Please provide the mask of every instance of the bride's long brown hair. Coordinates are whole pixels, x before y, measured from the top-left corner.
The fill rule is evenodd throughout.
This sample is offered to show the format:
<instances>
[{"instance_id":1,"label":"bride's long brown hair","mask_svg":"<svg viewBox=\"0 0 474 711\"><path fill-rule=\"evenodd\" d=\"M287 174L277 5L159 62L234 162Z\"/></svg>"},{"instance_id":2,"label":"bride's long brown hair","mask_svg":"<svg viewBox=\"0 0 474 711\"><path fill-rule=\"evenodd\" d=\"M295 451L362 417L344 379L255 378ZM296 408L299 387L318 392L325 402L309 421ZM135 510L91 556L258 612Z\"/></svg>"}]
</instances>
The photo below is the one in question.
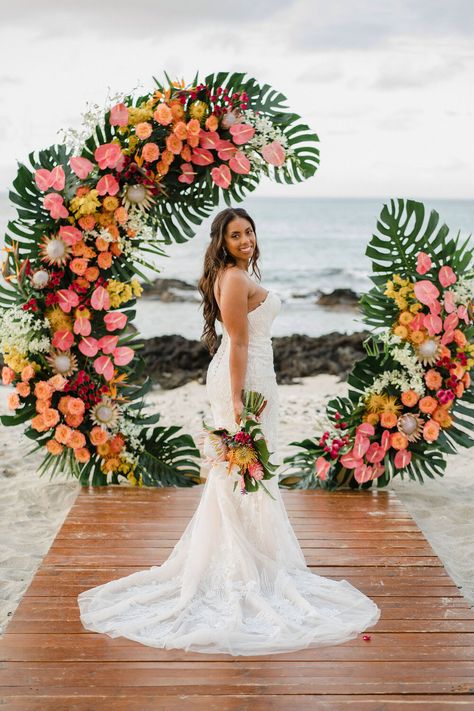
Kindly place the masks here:
<instances>
[{"instance_id":1,"label":"bride's long brown hair","mask_svg":"<svg viewBox=\"0 0 474 711\"><path fill-rule=\"evenodd\" d=\"M211 224L210 237L211 241L204 255L203 273L198 282L198 289L202 297L200 306L203 307L204 327L201 337L212 356L217 349L217 335L215 327L215 322L219 313L219 308L214 295L214 284L219 272L228 265L237 264L234 258L225 248L225 238L227 226L231 220L238 217L246 219L251 225L256 237L256 229L254 221L244 208L226 208L218 213ZM252 274L256 274L260 280L261 276L257 262L260 252L256 241L254 252L249 260L252 267Z\"/></svg>"}]
</instances>

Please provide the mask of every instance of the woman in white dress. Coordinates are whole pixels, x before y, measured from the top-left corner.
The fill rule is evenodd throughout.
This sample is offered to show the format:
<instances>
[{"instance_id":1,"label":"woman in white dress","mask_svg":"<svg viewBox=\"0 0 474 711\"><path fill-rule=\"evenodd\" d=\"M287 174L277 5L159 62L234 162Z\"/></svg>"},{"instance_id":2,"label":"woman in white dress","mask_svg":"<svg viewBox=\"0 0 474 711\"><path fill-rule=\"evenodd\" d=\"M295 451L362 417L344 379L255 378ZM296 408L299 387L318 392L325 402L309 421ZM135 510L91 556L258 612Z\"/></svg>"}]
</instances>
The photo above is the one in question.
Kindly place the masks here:
<instances>
[{"instance_id":1,"label":"woman in white dress","mask_svg":"<svg viewBox=\"0 0 474 711\"><path fill-rule=\"evenodd\" d=\"M113 637L122 636L153 647L211 653L219 652L234 655L263 655L344 642L377 623L381 611L375 603L346 580L335 581L310 571L286 512L278 484L278 474L264 482L272 498L263 490L244 495L227 474L221 461L210 466L197 509L166 562L79 593L78 600L83 627ZM274 463L278 463L278 388L274 371L271 326L282 305L276 293L259 285L249 277L248 268L259 275L257 261L259 254L254 221L243 208L226 208L215 217L211 227L211 240L205 255L203 273L199 282L205 324L202 337L213 356L207 371L206 387L215 426L234 431L239 427L243 407L242 390L258 390L268 401L259 419ZM223 334L218 350L215 320L220 316Z\"/></svg>"}]
</instances>

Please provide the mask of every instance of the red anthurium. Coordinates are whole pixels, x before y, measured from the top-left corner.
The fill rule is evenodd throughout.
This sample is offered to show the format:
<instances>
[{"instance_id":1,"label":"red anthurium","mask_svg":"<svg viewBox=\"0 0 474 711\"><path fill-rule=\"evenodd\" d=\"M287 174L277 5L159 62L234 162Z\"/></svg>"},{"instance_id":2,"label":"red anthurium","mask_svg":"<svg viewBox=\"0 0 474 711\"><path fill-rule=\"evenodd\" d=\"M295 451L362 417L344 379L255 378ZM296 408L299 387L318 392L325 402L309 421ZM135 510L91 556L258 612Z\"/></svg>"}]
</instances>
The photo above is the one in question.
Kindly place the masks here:
<instances>
[{"instance_id":1,"label":"red anthurium","mask_svg":"<svg viewBox=\"0 0 474 711\"><path fill-rule=\"evenodd\" d=\"M426 273L430 270L432 266L432 262L430 256L424 252L420 251L417 256L417 263L416 270L420 275L424 275Z\"/></svg>"},{"instance_id":2,"label":"red anthurium","mask_svg":"<svg viewBox=\"0 0 474 711\"><path fill-rule=\"evenodd\" d=\"M94 164L89 160L83 157L71 157L69 161L70 166L72 170L80 179L84 179L87 177L94 167Z\"/></svg>"},{"instance_id":3,"label":"red anthurium","mask_svg":"<svg viewBox=\"0 0 474 711\"><path fill-rule=\"evenodd\" d=\"M98 346L102 351L102 352L106 354L110 354L116 349L118 341L118 336L107 335L100 338L98 342Z\"/></svg>"},{"instance_id":4,"label":"red anthurium","mask_svg":"<svg viewBox=\"0 0 474 711\"><path fill-rule=\"evenodd\" d=\"M97 339L90 337L86 337L81 340L78 345L79 350L87 357L93 357L98 353L99 347Z\"/></svg>"},{"instance_id":5,"label":"red anthurium","mask_svg":"<svg viewBox=\"0 0 474 711\"><path fill-rule=\"evenodd\" d=\"M438 274L438 278L442 286L446 288L453 284L458 280L453 270L450 266L444 266L440 268Z\"/></svg>"},{"instance_id":6,"label":"red anthurium","mask_svg":"<svg viewBox=\"0 0 474 711\"><path fill-rule=\"evenodd\" d=\"M443 325L442 319L439 316L430 314L425 315L423 319L423 323L424 327L428 330L429 335L432 336L442 331Z\"/></svg>"},{"instance_id":7,"label":"red anthurium","mask_svg":"<svg viewBox=\"0 0 474 711\"><path fill-rule=\"evenodd\" d=\"M394 460L394 464L397 469L401 469L409 465L411 461L412 456L411 452L405 449L397 450Z\"/></svg>"},{"instance_id":8,"label":"red anthurium","mask_svg":"<svg viewBox=\"0 0 474 711\"><path fill-rule=\"evenodd\" d=\"M52 339L52 343L53 347L61 351L66 351L70 349L74 343L74 335L70 331L66 330L59 330L61 331L56 331Z\"/></svg>"},{"instance_id":9,"label":"red anthurium","mask_svg":"<svg viewBox=\"0 0 474 711\"><path fill-rule=\"evenodd\" d=\"M356 430L356 434L358 435L365 436L373 436L375 432L375 429L373 425L367 422L365 422L357 426Z\"/></svg>"},{"instance_id":10,"label":"red anthurium","mask_svg":"<svg viewBox=\"0 0 474 711\"><path fill-rule=\"evenodd\" d=\"M108 194L112 196L116 195L120 189L119 184L115 177L110 174L106 174L99 180L96 186L97 191L100 196Z\"/></svg>"},{"instance_id":11,"label":"red anthurium","mask_svg":"<svg viewBox=\"0 0 474 711\"><path fill-rule=\"evenodd\" d=\"M370 445L370 441L367 437L356 435L354 442L353 451L354 456L359 459L363 457Z\"/></svg>"},{"instance_id":12,"label":"red anthurium","mask_svg":"<svg viewBox=\"0 0 474 711\"><path fill-rule=\"evenodd\" d=\"M196 173L193 169L192 163L182 163L181 168L182 174L178 176L178 181L187 184L193 183Z\"/></svg>"},{"instance_id":13,"label":"red anthurium","mask_svg":"<svg viewBox=\"0 0 474 711\"><path fill-rule=\"evenodd\" d=\"M105 355L99 357L94 360L94 368L99 375L103 375L104 378L108 381L112 379L114 372L114 366L110 357Z\"/></svg>"},{"instance_id":14,"label":"red anthurium","mask_svg":"<svg viewBox=\"0 0 474 711\"><path fill-rule=\"evenodd\" d=\"M454 312L456 309L456 307L454 299L452 292L446 291L444 294L444 306L445 310L448 314Z\"/></svg>"},{"instance_id":15,"label":"red anthurium","mask_svg":"<svg viewBox=\"0 0 474 711\"><path fill-rule=\"evenodd\" d=\"M214 162L214 156L209 150L204 148L196 147L193 151L191 157L191 162L197 165L204 166L208 166Z\"/></svg>"},{"instance_id":16,"label":"red anthurium","mask_svg":"<svg viewBox=\"0 0 474 711\"><path fill-rule=\"evenodd\" d=\"M59 227L59 236L64 242L70 246L72 246L82 240L82 234L81 230L70 225L69 225Z\"/></svg>"},{"instance_id":17,"label":"red anthurium","mask_svg":"<svg viewBox=\"0 0 474 711\"><path fill-rule=\"evenodd\" d=\"M124 346L118 347L113 351L113 356L115 364L119 366L123 366L128 364L133 358L135 354L133 349L129 347Z\"/></svg>"},{"instance_id":18,"label":"red anthurium","mask_svg":"<svg viewBox=\"0 0 474 711\"><path fill-rule=\"evenodd\" d=\"M321 480L325 480L330 469L330 462L323 457L321 455L316 461L316 470L317 476L319 476Z\"/></svg>"},{"instance_id":19,"label":"red anthurium","mask_svg":"<svg viewBox=\"0 0 474 711\"><path fill-rule=\"evenodd\" d=\"M277 141L273 141L262 148L262 155L266 162L272 165L277 166L281 166L285 162L286 154L284 149L282 145Z\"/></svg>"},{"instance_id":20,"label":"red anthurium","mask_svg":"<svg viewBox=\"0 0 474 711\"><path fill-rule=\"evenodd\" d=\"M431 281L427 280L421 280L416 282L414 286L414 291L417 298L422 304L429 305L433 301L438 298L440 293L438 289Z\"/></svg>"},{"instance_id":21,"label":"red anthurium","mask_svg":"<svg viewBox=\"0 0 474 711\"><path fill-rule=\"evenodd\" d=\"M43 199L43 204L45 209L49 211L50 214L53 219L59 219L66 218L70 215L67 209L64 205L63 197L57 193L48 193Z\"/></svg>"},{"instance_id":22,"label":"red anthurium","mask_svg":"<svg viewBox=\"0 0 474 711\"><path fill-rule=\"evenodd\" d=\"M247 124L243 123L238 123L232 125L229 130L232 136L233 141L237 145L242 145L248 142L252 138L255 133L255 129L251 126Z\"/></svg>"},{"instance_id":23,"label":"red anthurium","mask_svg":"<svg viewBox=\"0 0 474 711\"><path fill-rule=\"evenodd\" d=\"M220 187L224 189L228 188L231 182L231 175L230 170L227 165L223 164L222 166L216 167L211 170L211 177L214 183Z\"/></svg>"},{"instance_id":24,"label":"red anthurium","mask_svg":"<svg viewBox=\"0 0 474 711\"><path fill-rule=\"evenodd\" d=\"M355 457L353 450L351 450L340 457L340 461L343 466L349 469L353 469L361 465L363 462L361 457Z\"/></svg>"},{"instance_id":25,"label":"red anthurium","mask_svg":"<svg viewBox=\"0 0 474 711\"><path fill-rule=\"evenodd\" d=\"M61 289L56 292L58 299L57 303L62 310L66 313L70 313L71 309L79 305L79 297L77 293L69 289Z\"/></svg>"},{"instance_id":26,"label":"red anthurium","mask_svg":"<svg viewBox=\"0 0 474 711\"><path fill-rule=\"evenodd\" d=\"M100 286L93 291L91 298L91 305L93 309L98 310L108 310L110 307L110 299L109 295L107 291L104 287Z\"/></svg>"},{"instance_id":27,"label":"red anthurium","mask_svg":"<svg viewBox=\"0 0 474 711\"><path fill-rule=\"evenodd\" d=\"M37 186L43 192L51 188L55 190L63 190L65 185L65 176L63 166L57 166L50 171L46 169L38 169L35 173L35 181Z\"/></svg>"},{"instance_id":28,"label":"red anthurium","mask_svg":"<svg viewBox=\"0 0 474 711\"><path fill-rule=\"evenodd\" d=\"M122 101L111 108L110 113L109 121L110 125L115 126L126 126L128 123L129 115L129 111L127 107Z\"/></svg>"},{"instance_id":29,"label":"red anthurium","mask_svg":"<svg viewBox=\"0 0 474 711\"><path fill-rule=\"evenodd\" d=\"M237 151L234 155L229 161L229 166L231 170L239 174L247 174L250 172L251 166L249 159L241 151Z\"/></svg>"},{"instance_id":30,"label":"red anthurium","mask_svg":"<svg viewBox=\"0 0 474 711\"><path fill-rule=\"evenodd\" d=\"M99 166L103 170L108 168L113 170L117 165L123 155L120 146L116 143L108 143L97 147L94 153L94 156Z\"/></svg>"},{"instance_id":31,"label":"red anthurium","mask_svg":"<svg viewBox=\"0 0 474 711\"><path fill-rule=\"evenodd\" d=\"M217 149L221 140L218 132L214 131L206 131L201 129L199 142L201 147L205 149Z\"/></svg>"},{"instance_id":32,"label":"red anthurium","mask_svg":"<svg viewBox=\"0 0 474 711\"><path fill-rule=\"evenodd\" d=\"M106 326L106 330L110 332L116 330L124 328L126 324L128 319L126 315L122 313L117 311L107 313L104 317L104 322Z\"/></svg>"},{"instance_id":33,"label":"red anthurium","mask_svg":"<svg viewBox=\"0 0 474 711\"><path fill-rule=\"evenodd\" d=\"M74 333L78 335L85 336L89 336L91 332L91 323L89 319L82 317L80 317L75 319L73 327Z\"/></svg>"},{"instance_id":34,"label":"red anthurium","mask_svg":"<svg viewBox=\"0 0 474 711\"><path fill-rule=\"evenodd\" d=\"M237 151L237 147L231 141L225 140L221 140L218 146L218 156L220 160L228 161Z\"/></svg>"}]
</instances>

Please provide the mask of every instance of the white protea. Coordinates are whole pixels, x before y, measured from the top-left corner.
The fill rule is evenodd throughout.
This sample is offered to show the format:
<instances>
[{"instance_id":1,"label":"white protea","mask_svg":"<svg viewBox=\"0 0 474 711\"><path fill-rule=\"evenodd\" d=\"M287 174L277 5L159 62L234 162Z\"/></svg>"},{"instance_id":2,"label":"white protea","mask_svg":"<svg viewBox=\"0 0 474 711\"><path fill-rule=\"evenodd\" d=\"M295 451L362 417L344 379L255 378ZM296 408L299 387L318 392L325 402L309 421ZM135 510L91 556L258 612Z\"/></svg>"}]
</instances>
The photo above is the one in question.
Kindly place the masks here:
<instances>
[{"instance_id":1,"label":"white protea","mask_svg":"<svg viewBox=\"0 0 474 711\"><path fill-rule=\"evenodd\" d=\"M128 209L132 206L135 206L145 212L153 205L155 201L148 187L141 183L134 184L129 184L125 186L122 195L122 201L124 206Z\"/></svg>"},{"instance_id":2,"label":"white protea","mask_svg":"<svg viewBox=\"0 0 474 711\"><path fill-rule=\"evenodd\" d=\"M33 288L38 289L44 289L47 285L49 281L50 276L49 272L45 269L40 268L35 271L31 274L30 279Z\"/></svg>"},{"instance_id":3,"label":"white protea","mask_svg":"<svg viewBox=\"0 0 474 711\"><path fill-rule=\"evenodd\" d=\"M100 401L91 408L90 417L94 424L110 430L117 424L119 418L120 410L116 402L107 396L103 396Z\"/></svg>"},{"instance_id":4,"label":"white protea","mask_svg":"<svg viewBox=\"0 0 474 711\"><path fill-rule=\"evenodd\" d=\"M63 239L58 236L48 236L44 235L40 247L41 260L52 266L64 266L67 262L71 254L70 248Z\"/></svg>"},{"instance_id":5,"label":"white protea","mask_svg":"<svg viewBox=\"0 0 474 711\"><path fill-rule=\"evenodd\" d=\"M78 367L77 358L70 350L64 351L59 351L52 349L46 359L53 372L68 378L72 373L76 371Z\"/></svg>"}]
</instances>

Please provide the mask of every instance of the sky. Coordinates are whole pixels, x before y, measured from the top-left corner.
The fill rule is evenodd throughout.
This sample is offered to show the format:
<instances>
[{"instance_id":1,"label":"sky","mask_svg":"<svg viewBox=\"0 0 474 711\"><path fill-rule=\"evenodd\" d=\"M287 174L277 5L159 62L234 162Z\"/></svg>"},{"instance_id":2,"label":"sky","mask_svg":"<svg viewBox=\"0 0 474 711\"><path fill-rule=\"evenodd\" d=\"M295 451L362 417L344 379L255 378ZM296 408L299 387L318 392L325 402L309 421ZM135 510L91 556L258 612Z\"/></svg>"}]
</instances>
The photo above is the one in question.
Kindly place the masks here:
<instances>
[{"instance_id":1,"label":"sky","mask_svg":"<svg viewBox=\"0 0 474 711\"><path fill-rule=\"evenodd\" d=\"M210 0L167 2L160 0L100 0L18 0L1 2L0 39L0 193L8 190L17 170L17 161L25 161L30 152L61 141L61 129L78 128L89 104L105 105L108 94L136 89L143 94L154 89L153 75L164 80L163 69L173 78L190 82L198 70L200 78L217 71L242 71L284 93L289 105L320 137L321 164L315 176L301 184L286 187L264 180L254 195L300 197L342 197L473 198L474 138L474 3L470 0L247 0L228 2Z\"/></svg>"}]
</instances>

